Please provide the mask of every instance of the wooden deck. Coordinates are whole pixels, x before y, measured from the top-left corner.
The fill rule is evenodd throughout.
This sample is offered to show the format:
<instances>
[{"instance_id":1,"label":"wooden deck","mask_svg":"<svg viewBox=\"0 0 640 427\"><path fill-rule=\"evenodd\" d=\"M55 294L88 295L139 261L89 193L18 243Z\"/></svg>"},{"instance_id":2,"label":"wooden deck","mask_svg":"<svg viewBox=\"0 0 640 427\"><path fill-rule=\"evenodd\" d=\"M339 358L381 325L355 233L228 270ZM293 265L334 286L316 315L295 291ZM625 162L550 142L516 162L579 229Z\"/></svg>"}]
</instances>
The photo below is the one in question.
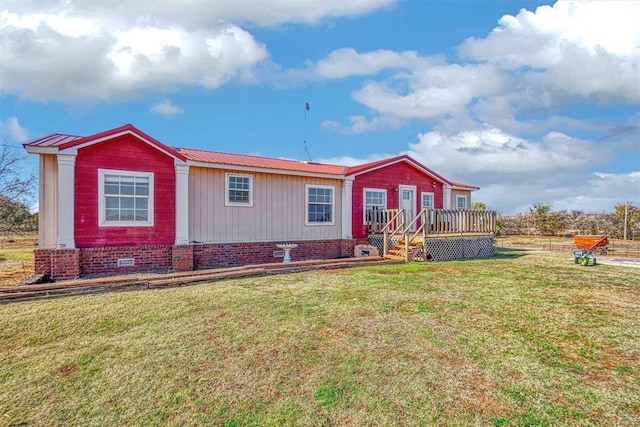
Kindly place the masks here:
<instances>
[{"instance_id":1,"label":"wooden deck","mask_svg":"<svg viewBox=\"0 0 640 427\"><path fill-rule=\"evenodd\" d=\"M408 218L406 210L400 209L370 210L366 212L367 224L370 235L383 235L382 249L384 258L399 260L411 261L420 253L424 253L425 242L430 238L462 237L469 236L488 236L496 233L496 219L497 215L495 211L463 210L451 210L424 208L413 218ZM389 244L392 240L395 244L392 249ZM423 256L428 258L430 254Z\"/></svg>"}]
</instances>

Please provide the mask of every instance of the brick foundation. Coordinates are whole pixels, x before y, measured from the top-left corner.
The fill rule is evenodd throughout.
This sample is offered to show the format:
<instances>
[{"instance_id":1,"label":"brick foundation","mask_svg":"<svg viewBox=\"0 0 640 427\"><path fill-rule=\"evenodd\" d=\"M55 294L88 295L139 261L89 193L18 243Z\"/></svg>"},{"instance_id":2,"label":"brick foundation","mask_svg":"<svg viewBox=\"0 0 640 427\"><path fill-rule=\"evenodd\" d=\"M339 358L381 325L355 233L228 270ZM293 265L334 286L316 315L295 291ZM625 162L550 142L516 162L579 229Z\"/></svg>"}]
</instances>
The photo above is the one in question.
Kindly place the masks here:
<instances>
[{"instance_id":1,"label":"brick foundation","mask_svg":"<svg viewBox=\"0 0 640 427\"><path fill-rule=\"evenodd\" d=\"M194 268L193 246L187 245L182 245L180 246L174 246L172 252L172 271L179 272L192 271Z\"/></svg>"},{"instance_id":2,"label":"brick foundation","mask_svg":"<svg viewBox=\"0 0 640 427\"><path fill-rule=\"evenodd\" d=\"M137 273L140 272L155 272L162 273L172 271L172 246L160 245L162 246L150 246L127 247L85 248L80 250L80 268L82 277L98 277L112 275ZM133 265L118 265L118 259L123 263L133 259Z\"/></svg>"},{"instance_id":3,"label":"brick foundation","mask_svg":"<svg viewBox=\"0 0 640 427\"><path fill-rule=\"evenodd\" d=\"M56 280L65 280L74 279L80 277L80 260L79 256L80 250L76 249L58 249L52 251L50 264L51 276L56 278Z\"/></svg>"},{"instance_id":4,"label":"brick foundation","mask_svg":"<svg viewBox=\"0 0 640 427\"><path fill-rule=\"evenodd\" d=\"M267 263L276 263L283 262L283 257L275 256L277 242L248 242L228 244L202 244L171 246L167 245L159 245L70 249L35 249L35 272L41 274L48 274L53 280L64 280L148 272L166 273ZM318 241L297 241L298 247L291 251L292 261L344 258L354 256L354 249L357 244L366 244L368 239L358 239L350 240L335 239Z\"/></svg>"}]
</instances>

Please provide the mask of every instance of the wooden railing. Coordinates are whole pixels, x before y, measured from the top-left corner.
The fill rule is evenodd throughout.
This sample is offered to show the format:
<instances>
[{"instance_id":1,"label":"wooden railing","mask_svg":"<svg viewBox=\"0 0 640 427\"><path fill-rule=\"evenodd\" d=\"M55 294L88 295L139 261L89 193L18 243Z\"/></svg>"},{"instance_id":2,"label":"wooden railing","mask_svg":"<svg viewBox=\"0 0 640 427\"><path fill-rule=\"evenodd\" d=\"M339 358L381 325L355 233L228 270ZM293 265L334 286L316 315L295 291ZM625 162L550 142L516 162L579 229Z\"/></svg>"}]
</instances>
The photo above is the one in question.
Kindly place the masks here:
<instances>
[{"instance_id":1,"label":"wooden railing","mask_svg":"<svg viewBox=\"0 0 640 427\"><path fill-rule=\"evenodd\" d=\"M471 233L490 234L496 232L496 211L466 210L457 210L429 209L425 221L427 221L426 234L466 234Z\"/></svg>"},{"instance_id":2,"label":"wooden railing","mask_svg":"<svg viewBox=\"0 0 640 427\"><path fill-rule=\"evenodd\" d=\"M418 236L441 235L484 234L491 234L496 232L496 211L464 210L449 210L424 208L408 223L406 216L406 211L402 209L368 210L366 214L368 230L370 234L384 234L383 244L385 257L388 252L389 237L395 235L403 235L403 242L406 261L410 261L409 247Z\"/></svg>"},{"instance_id":3,"label":"wooden railing","mask_svg":"<svg viewBox=\"0 0 640 427\"><path fill-rule=\"evenodd\" d=\"M395 230L403 228L406 220L404 214L400 215L401 209L375 209L373 210L367 210L365 216L366 218L365 223L368 227L369 234L382 234L384 228L389 229L389 227Z\"/></svg>"},{"instance_id":4,"label":"wooden railing","mask_svg":"<svg viewBox=\"0 0 640 427\"><path fill-rule=\"evenodd\" d=\"M418 235L447 234L490 234L496 232L496 211L466 210L452 210L423 208L408 224L405 215L405 211L401 209L369 210L366 213L368 232L372 234L380 234L393 230L398 234L404 234L410 230L414 229L411 234L415 239Z\"/></svg>"},{"instance_id":5,"label":"wooden railing","mask_svg":"<svg viewBox=\"0 0 640 427\"><path fill-rule=\"evenodd\" d=\"M387 223L383 225L380 231L384 235L383 242L383 252L386 257L388 250L389 236L398 234L403 233L406 228L405 226L406 220L406 212L402 209L384 210L388 212ZM385 212L383 211L370 211L373 212Z\"/></svg>"}]
</instances>

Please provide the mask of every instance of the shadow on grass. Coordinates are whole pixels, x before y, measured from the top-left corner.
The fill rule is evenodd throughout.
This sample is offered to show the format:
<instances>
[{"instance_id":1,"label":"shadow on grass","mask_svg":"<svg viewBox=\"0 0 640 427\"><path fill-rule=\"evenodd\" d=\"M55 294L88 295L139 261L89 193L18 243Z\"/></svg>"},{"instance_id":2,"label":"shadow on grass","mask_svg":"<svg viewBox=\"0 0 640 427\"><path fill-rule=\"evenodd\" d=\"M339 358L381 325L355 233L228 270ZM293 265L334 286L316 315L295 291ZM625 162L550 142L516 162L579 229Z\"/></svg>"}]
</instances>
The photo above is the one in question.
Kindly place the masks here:
<instances>
[{"instance_id":1,"label":"shadow on grass","mask_svg":"<svg viewBox=\"0 0 640 427\"><path fill-rule=\"evenodd\" d=\"M528 254L531 251L528 249L523 249L507 248L497 247L495 255L491 258L496 259L514 259L522 257Z\"/></svg>"}]
</instances>

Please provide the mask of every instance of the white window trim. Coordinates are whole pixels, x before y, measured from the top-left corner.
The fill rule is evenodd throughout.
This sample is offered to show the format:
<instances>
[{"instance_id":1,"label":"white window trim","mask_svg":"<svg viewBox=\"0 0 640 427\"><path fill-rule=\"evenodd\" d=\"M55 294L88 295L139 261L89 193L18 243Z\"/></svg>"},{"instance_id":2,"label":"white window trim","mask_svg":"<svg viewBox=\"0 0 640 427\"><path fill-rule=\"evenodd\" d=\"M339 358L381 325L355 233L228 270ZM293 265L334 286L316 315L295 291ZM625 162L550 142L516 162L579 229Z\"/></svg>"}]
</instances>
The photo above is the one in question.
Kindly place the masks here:
<instances>
[{"instance_id":1,"label":"white window trim","mask_svg":"<svg viewBox=\"0 0 640 427\"><path fill-rule=\"evenodd\" d=\"M465 195L456 195L456 208L457 210L460 209L459 206L459 201L460 199L464 199L465 201L465 206L464 210L468 210L469 208L468 197Z\"/></svg>"},{"instance_id":2,"label":"white window trim","mask_svg":"<svg viewBox=\"0 0 640 427\"><path fill-rule=\"evenodd\" d=\"M421 202L421 209L423 209L427 206L424 205L424 196L427 195L431 195L433 205L428 207L434 209L435 207L435 193L433 192L421 192L420 200Z\"/></svg>"},{"instance_id":3,"label":"white window trim","mask_svg":"<svg viewBox=\"0 0 640 427\"><path fill-rule=\"evenodd\" d=\"M384 193L384 208L382 209L387 209L387 190L385 189L371 188L363 188L363 197L362 201L363 213L363 225L366 221L366 193L369 192L380 192Z\"/></svg>"},{"instance_id":4,"label":"white window trim","mask_svg":"<svg viewBox=\"0 0 640 427\"><path fill-rule=\"evenodd\" d=\"M335 216L336 194L336 190L335 186L319 185L309 184L305 184L305 226L331 226L335 225ZM309 188L328 189L332 189L331 215L332 221L328 222L309 222Z\"/></svg>"},{"instance_id":5,"label":"white window trim","mask_svg":"<svg viewBox=\"0 0 640 427\"><path fill-rule=\"evenodd\" d=\"M148 172L120 170L106 169L98 169L98 223L99 227L145 227L154 226L154 173ZM140 177L144 177L149 179L148 216L148 221L106 221L105 214L105 204L104 183L106 175L121 175Z\"/></svg>"},{"instance_id":6,"label":"white window trim","mask_svg":"<svg viewBox=\"0 0 640 427\"><path fill-rule=\"evenodd\" d=\"M253 175L249 174L245 174L230 172L225 172L225 206L246 207L253 207ZM230 176L245 178L249 178L249 202L245 203L231 202L229 199L229 178Z\"/></svg>"}]
</instances>

